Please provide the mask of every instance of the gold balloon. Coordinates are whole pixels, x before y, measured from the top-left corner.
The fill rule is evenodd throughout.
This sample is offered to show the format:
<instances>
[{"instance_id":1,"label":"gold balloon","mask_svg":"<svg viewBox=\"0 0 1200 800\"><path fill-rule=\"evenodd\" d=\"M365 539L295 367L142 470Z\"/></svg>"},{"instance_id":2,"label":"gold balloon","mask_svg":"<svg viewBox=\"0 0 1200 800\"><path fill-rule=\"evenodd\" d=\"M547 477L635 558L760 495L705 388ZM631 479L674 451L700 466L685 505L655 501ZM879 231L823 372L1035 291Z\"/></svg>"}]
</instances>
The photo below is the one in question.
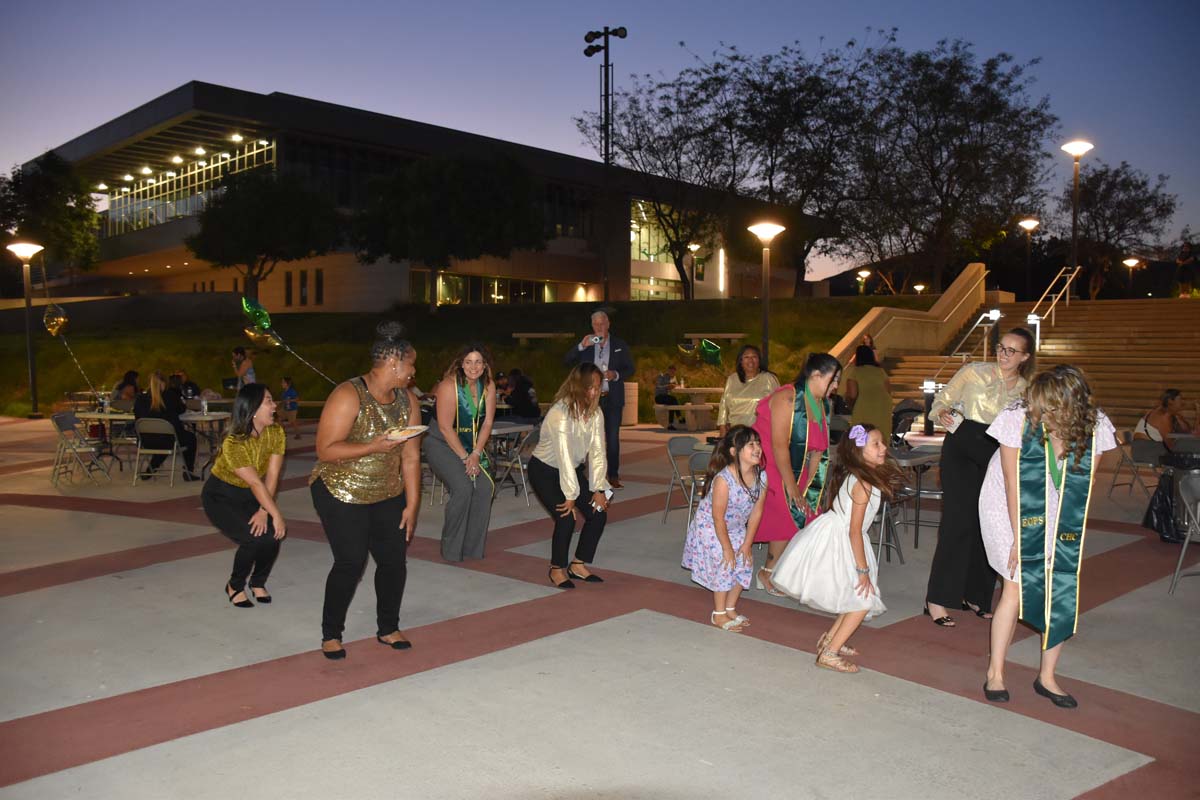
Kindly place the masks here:
<instances>
[{"instance_id":1,"label":"gold balloon","mask_svg":"<svg viewBox=\"0 0 1200 800\"><path fill-rule=\"evenodd\" d=\"M65 327L69 320L67 313L61 307L54 303L50 303L45 308L43 316L43 323L47 331L53 336L57 336Z\"/></svg>"},{"instance_id":2,"label":"gold balloon","mask_svg":"<svg viewBox=\"0 0 1200 800\"><path fill-rule=\"evenodd\" d=\"M253 326L245 326L244 333L251 342L256 345L262 347L276 347L281 345L282 343L278 336L273 330L263 331Z\"/></svg>"}]
</instances>

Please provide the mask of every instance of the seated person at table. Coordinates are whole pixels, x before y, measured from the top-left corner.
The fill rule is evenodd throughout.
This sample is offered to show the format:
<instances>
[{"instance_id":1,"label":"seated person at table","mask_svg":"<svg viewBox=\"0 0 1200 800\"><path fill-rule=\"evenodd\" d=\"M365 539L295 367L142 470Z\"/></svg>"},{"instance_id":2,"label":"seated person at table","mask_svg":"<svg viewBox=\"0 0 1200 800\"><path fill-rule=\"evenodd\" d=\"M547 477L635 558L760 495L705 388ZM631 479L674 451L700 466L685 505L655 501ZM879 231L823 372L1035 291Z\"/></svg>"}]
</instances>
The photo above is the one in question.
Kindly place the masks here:
<instances>
[{"instance_id":1,"label":"seated person at table","mask_svg":"<svg viewBox=\"0 0 1200 800\"><path fill-rule=\"evenodd\" d=\"M182 396L185 400L195 399L199 399L201 394L200 386L189 379L188 373L184 370L180 368L173 377L178 377Z\"/></svg>"},{"instance_id":2,"label":"seated person at table","mask_svg":"<svg viewBox=\"0 0 1200 800\"><path fill-rule=\"evenodd\" d=\"M150 376L149 390L138 395L134 403L133 413L136 419L147 418L163 419L171 423L175 430L184 459L183 477L185 481L198 480L198 476L193 474L197 448L197 440L194 433L184 428L179 416L187 410L180 394L169 391L162 373L157 371ZM143 446L152 449L169 449L172 443L169 436L149 434L142 437ZM165 455L157 454L150 457L148 473L152 474L166 459Z\"/></svg>"},{"instance_id":3,"label":"seated person at table","mask_svg":"<svg viewBox=\"0 0 1200 800\"><path fill-rule=\"evenodd\" d=\"M1200 401L1195 404L1197 415L1197 424L1193 425L1182 413L1185 403L1180 389L1166 389L1161 396L1159 405L1141 418L1134 428L1134 438L1160 442L1164 442L1164 434L1200 434Z\"/></svg>"},{"instance_id":4,"label":"seated person at table","mask_svg":"<svg viewBox=\"0 0 1200 800\"><path fill-rule=\"evenodd\" d=\"M656 404L669 405L681 405L680 401L674 396L669 393L677 388L676 376L677 368L673 363L667 367L665 371L660 373L656 378L654 400ZM683 413L672 409L668 414L668 430L676 430L675 421L683 422Z\"/></svg>"},{"instance_id":5,"label":"seated person at table","mask_svg":"<svg viewBox=\"0 0 1200 800\"><path fill-rule=\"evenodd\" d=\"M537 400L537 395L531 380L518 368L513 368L509 375L509 389L506 401L511 407L511 414L508 419L521 422L536 423L540 420L541 415Z\"/></svg>"},{"instance_id":6,"label":"seated person at table","mask_svg":"<svg viewBox=\"0 0 1200 800\"><path fill-rule=\"evenodd\" d=\"M507 402L507 397L511 390L509 375L503 372L497 372L495 376L495 382L498 402Z\"/></svg>"},{"instance_id":7,"label":"seated person at table","mask_svg":"<svg viewBox=\"0 0 1200 800\"><path fill-rule=\"evenodd\" d=\"M115 386L110 399L114 402L121 400L132 402L140 391L138 384L139 372L132 370L125 373L123 378Z\"/></svg>"}]
</instances>

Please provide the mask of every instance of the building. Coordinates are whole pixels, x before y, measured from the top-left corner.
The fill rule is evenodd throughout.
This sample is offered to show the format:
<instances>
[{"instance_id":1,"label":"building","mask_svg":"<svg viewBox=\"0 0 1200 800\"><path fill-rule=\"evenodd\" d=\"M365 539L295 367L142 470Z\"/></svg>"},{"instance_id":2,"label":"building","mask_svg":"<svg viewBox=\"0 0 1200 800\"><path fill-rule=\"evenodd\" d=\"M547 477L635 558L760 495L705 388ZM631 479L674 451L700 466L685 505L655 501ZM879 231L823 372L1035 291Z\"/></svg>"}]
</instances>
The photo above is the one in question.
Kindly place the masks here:
<instances>
[{"instance_id":1,"label":"building","mask_svg":"<svg viewBox=\"0 0 1200 800\"><path fill-rule=\"evenodd\" d=\"M348 212L363 205L369 179L388 174L406 160L419 157L508 155L528 167L545 186L546 249L539 252L516 252L509 259L487 258L450 264L432 287L429 270L418 264L382 262L364 266L348 250L280 266L258 288L264 305L282 311L373 311L404 302L424 302L434 291L440 303L513 303L599 300L607 277L609 299L680 299L683 291L671 258L662 252L663 237L645 210L645 176L590 160L389 116L280 93L266 95L192 81L55 149L56 153L74 164L102 196L101 262L84 289L96 294L134 292L238 292L240 278L234 270L215 270L191 256L182 240L197 229L197 216L223 174L264 166L296 174L332 195L338 208ZM737 259L719 241L698 243L688 266L696 271L697 298L758 296L761 268L753 250ZM772 295L789 296L793 288L794 271L778 267L773 270ZM732 214L750 219L772 210L757 201L740 200Z\"/></svg>"}]
</instances>

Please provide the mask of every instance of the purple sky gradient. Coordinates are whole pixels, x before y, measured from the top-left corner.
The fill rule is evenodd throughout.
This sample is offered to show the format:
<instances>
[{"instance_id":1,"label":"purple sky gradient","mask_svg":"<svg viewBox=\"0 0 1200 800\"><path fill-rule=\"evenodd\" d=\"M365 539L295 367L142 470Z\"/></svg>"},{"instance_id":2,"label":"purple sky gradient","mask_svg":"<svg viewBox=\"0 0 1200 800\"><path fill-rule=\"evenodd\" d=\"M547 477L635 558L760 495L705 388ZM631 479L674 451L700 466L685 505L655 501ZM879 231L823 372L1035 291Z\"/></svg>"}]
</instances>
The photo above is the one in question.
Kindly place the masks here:
<instances>
[{"instance_id":1,"label":"purple sky gradient","mask_svg":"<svg viewBox=\"0 0 1200 800\"><path fill-rule=\"evenodd\" d=\"M1200 4L1184 2L972 2L865 0L861 2L679 2L411 2L404 0L180 3L176 0L81 2L9 0L0 40L0 170L23 162L192 79L267 93L281 91L595 158L578 135L571 117L598 106L598 58L584 58L582 35L592 27L626 25L631 35L613 47L618 86L633 72L676 73L695 53L708 54L723 41L748 52L764 52L796 40L811 54L823 45L867 36L865 29L899 27L899 43L909 49L931 48L942 37L970 40L982 58L1006 50L1022 61L1037 57L1035 93L1048 95L1061 123L1062 141L1082 135L1095 143L1094 157L1115 164L1123 160L1151 175L1167 173L1181 204L1168 236L1175 237L1187 223L1200 235L1200 99L1193 80L1200 66ZM1062 155L1057 178L1069 178L1070 158Z\"/></svg>"}]
</instances>

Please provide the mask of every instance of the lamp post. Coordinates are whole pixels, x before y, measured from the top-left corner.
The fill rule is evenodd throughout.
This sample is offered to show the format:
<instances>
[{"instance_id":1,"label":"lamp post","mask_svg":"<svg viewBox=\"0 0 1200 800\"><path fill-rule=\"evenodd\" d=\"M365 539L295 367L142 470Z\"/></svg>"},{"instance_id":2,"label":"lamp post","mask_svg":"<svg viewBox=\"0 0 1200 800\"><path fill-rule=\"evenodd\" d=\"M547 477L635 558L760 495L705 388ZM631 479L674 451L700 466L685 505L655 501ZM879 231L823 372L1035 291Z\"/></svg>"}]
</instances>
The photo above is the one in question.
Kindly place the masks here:
<instances>
[{"instance_id":1,"label":"lamp post","mask_svg":"<svg viewBox=\"0 0 1200 800\"><path fill-rule=\"evenodd\" d=\"M31 306L31 285L30 262L34 255L43 250L43 246L27 242L16 242L8 245L7 249L22 261L25 309L25 323L27 362L31 402L31 408L30 419L39 419L36 380L36 365L34 357L32 313Z\"/></svg>"},{"instance_id":2,"label":"lamp post","mask_svg":"<svg viewBox=\"0 0 1200 800\"><path fill-rule=\"evenodd\" d=\"M1133 272L1140 264L1139 259L1131 257L1123 260L1123 264L1129 269L1129 286L1131 297L1133 292Z\"/></svg>"},{"instance_id":3,"label":"lamp post","mask_svg":"<svg viewBox=\"0 0 1200 800\"><path fill-rule=\"evenodd\" d=\"M692 243L687 246L691 257L690 271L691 297L694 301L696 298L696 254L700 248L700 244Z\"/></svg>"},{"instance_id":4,"label":"lamp post","mask_svg":"<svg viewBox=\"0 0 1200 800\"><path fill-rule=\"evenodd\" d=\"M1031 239L1032 233L1040 224L1037 219L1027 218L1018 222L1018 224L1026 233L1026 252L1025 275L1025 293L1026 299L1030 298L1032 293L1031 282Z\"/></svg>"},{"instance_id":5,"label":"lamp post","mask_svg":"<svg viewBox=\"0 0 1200 800\"><path fill-rule=\"evenodd\" d=\"M925 290L926 286L923 284L914 284L913 288L914 288L915 292L919 295Z\"/></svg>"},{"instance_id":6,"label":"lamp post","mask_svg":"<svg viewBox=\"0 0 1200 800\"><path fill-rule=\"evenodd\" d=\"M592 30L585 34L584 39L588 45L584 50L585 57L590 57L603 52L601 108L602 134L602 152L603 162L607 168L612 165L612 90L613 86L609 44L611 36L621 39L627 38L627 30L624 26L610 29L607 25L601 30ZM603 298L606 303L609 299L609 260L612 256L609 248L605 247L602 259L602 274ZM609 177L609 170L605 169L606 190ZM602 40L603 44L596 44L597 40Z\"/></svg>"},{"instance_id":7,"label":"lamp post","mask_svg":"<svg viewBox=\"0 0 1200 800\"><path fill-rule=\"evenodd\" d=\"M1079 182L1081 157L1093 148L1092 144L1084 140L1073 140L1061 146L1062 150L1072 156L1074 161L1073 178L1072 227L1072 234L1071 267L1072 272L1079 266L1077 253L1078 239L1078 218L1080 189Z\"/></svg>"},{"instance_id":8,"label":"lamp post","mask_svg":"<svg viewBox=\"0 0 1200 800\"><path fill-rule=\"evenodd\" d=\"M787 228L772 222L761 222L748 227L749 231L757 237L763 245L762 268L762 369L766 369L769 362L769 311L770 289L770 253L769 246L772 240Z\"/></svg>"},{"instance_id":9,"label":"lamp post","mask_svg":"<svg viewBox=\"0 0 1200 800\"><path fill-rule=\"evenodd\" d=\"M870 270L863 269L857 272L859 293L861 295L865 295L865 281L872 274Z\"/></svg>"}]
</instances>

